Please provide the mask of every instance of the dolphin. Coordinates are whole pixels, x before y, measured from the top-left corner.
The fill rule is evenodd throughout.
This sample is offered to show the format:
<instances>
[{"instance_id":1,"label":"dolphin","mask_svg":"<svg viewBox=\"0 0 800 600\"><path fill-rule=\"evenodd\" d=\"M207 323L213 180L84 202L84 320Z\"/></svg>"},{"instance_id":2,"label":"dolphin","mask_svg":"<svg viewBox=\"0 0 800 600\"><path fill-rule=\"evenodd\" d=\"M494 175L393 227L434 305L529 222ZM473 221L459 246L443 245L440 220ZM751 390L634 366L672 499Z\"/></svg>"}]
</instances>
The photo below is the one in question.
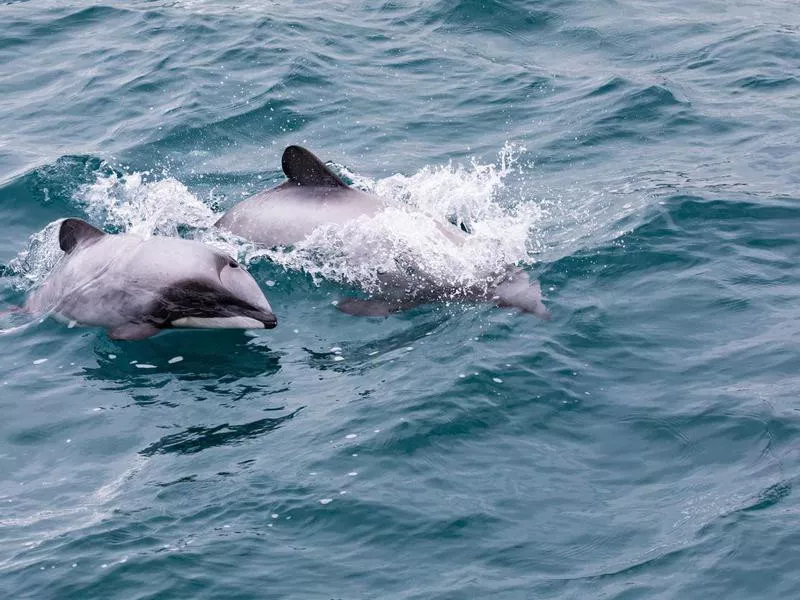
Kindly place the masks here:
<instances>
[{"instance_id":1,"label":"dolphin","mask_svg":"<svg viewBox=\"0 0 800 600\"><path fill-rule=\"evenodd\" d=\"M348 186L319 159L309 151L299 146L288 146L282 156L282 169L288 180L279 185L250 197L235 205L216 222L216 226L256 243L267 247L290 246L302 240L318 227L327 224L342 224L363 215L372 216L380 209L380 202L377 197Z\"/></svg>"},{"instance_id":2,"label":"dolphin","mask_svg":"<svg viewBox=\"0 0 800 600\"><path fill-rule=\"evenodd\" d=\"M381 201L375 196L349 186L312 153L303 147L293 145L287 147L282 155L281 166L287 180L275 187L263 191L236 204L215 223L217 227L266 247L291 246L301 241L321 225L342 224L362 216L373 216L381 209ZM422 273L414 273L409 276L381 276L382 291L367 299L345 298L336 306L348 315L383 316L424 303L446 300L492 301L499 306L515 307L544 319L550 316L542 301L538 282L530 281L526 273L518 268L510 268L501 273L489 274L482 284L465 288L434 283ZM464 225L451 227L437 224L439 231L455 243L461 243L470 230Z\"/></svg>"},{"instance_id":3,"label":"dolphin","mask_svg":"<svg viewBox=\"0 0 800 600\"><path fill-rule=\"evenodd\" d=\"M110 235L80 219L68 218L61 222L59 230L59 246L65 254L43 283L30 294L24 307L27 311L36 314L49 314L72 325L104 327L112 340L143 340L167 328L213 328L242 329L275 328L277 320L267 300L253 277L228 255L199 242L177 238L153 237L147 239L131 234Z\"/></svg>"}]
</instances>

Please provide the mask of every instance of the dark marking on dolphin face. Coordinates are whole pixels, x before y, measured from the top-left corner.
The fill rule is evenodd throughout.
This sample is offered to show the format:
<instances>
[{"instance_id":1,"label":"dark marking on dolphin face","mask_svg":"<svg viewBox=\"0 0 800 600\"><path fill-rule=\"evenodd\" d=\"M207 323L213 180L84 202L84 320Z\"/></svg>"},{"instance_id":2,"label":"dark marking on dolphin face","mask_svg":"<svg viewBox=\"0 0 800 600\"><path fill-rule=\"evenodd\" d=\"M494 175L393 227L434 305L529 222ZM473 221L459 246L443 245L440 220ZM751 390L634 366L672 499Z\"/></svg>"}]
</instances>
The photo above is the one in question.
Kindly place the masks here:
<instances>
[{"instance_id":1,"label":"dark marking on dolphin face","mask_svg":"<svg viewBox=\"0 0 800 600\"><path fill-rule=\"evenodd\" d=\"M80 219L69 218L62 221L59 231L59 245L66 254L41 285L29 294L25 309L36 314L50 314L73 325L104 327L112 339L143 339L167 328L223 328L232 329L275 328L277 320L265 296L252 276L231 257L205 244L189 240L156 236L145 239L129 234L108 235Z\"/></svg>"},{"instance_id":2,"label":"dark marking on dolphin face","mask_svg":"<svg viewBox=\"0 0 800 600\"><path fill-rule=\"evenodd\" d=\"M264 328L270 329L277 326L277 318L271 311L260 308L240 297L234 295L223 287L212 284L206 281L193 280L177 281L160 292L160 297L153 303L147 319L150 323L159 328L167 328L174 327L176 322L189 319L206 320L248 318L261 323Z\"/></svg>"}]
</instances>

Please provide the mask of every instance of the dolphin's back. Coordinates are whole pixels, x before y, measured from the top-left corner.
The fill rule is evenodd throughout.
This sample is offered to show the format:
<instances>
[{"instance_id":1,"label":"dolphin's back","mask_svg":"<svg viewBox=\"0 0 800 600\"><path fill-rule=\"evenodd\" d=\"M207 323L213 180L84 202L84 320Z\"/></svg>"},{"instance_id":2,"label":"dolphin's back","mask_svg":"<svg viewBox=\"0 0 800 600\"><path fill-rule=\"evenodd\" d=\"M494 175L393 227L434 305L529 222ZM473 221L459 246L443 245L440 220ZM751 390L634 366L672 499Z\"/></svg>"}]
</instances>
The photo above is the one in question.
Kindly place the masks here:
<instances>
[{"instance_id":1,"label":"dolphin's back","mask_svg":"<svg viewBox=\"0 0 800 600\"><path fill-rule=\"evenodd\" d=\"M287 246L295 244L305 238L315 229L325 224L341 224L364 215L373 215L378 207L378 199L371 195L349 187L311 152L298 146L288 146L283 154L281 166L288 180L274 188L259 193L237 204L216 222L216 226L259 244L267 246Z\"/></svg>"}]
</instances>

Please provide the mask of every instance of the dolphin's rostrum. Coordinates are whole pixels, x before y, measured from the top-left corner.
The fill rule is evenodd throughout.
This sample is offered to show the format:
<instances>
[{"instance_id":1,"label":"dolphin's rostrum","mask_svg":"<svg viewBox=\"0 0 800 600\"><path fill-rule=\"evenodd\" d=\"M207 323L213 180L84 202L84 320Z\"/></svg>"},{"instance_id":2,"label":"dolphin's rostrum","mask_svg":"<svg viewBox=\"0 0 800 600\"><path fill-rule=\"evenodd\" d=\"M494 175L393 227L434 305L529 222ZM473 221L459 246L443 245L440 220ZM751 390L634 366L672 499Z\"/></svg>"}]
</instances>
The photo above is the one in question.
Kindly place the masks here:
<instances>
[{"instance_id":1,"label":"dolphin's rostrum","mask_svg":"<svg viewBox=\"0 0 800 600\"><path fill-rule=\"evenodd\" d=\"M277 320L266 298L251 275L230 256L199 242L177 238L151 237L147 239L131 234L110 235L79 219L69 218L62 221L59 231L59 244L65 255L39 288L29 295L26 305L28 311L39 314L50 314L73 325L104 327L112 339L142 339L172 327L249 329L276 327Z\"/></svg>"}]
</instances>

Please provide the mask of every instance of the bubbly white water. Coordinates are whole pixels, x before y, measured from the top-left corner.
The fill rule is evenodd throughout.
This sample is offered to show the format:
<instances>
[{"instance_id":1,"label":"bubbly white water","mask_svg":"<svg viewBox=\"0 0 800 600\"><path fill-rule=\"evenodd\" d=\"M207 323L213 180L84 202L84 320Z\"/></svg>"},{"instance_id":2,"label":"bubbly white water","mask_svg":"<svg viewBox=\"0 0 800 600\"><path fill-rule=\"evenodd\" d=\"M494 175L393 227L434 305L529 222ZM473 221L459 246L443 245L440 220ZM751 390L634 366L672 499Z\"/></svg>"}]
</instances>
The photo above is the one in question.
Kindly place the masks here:
<instances>
[{"instance_id":1,"label":"bubbly white water","mask_svg":"<svg viewBox=\"0 0 800 600\"><path fill-rule=\"evenodd\" d=\"M305 271L317 280L322 278L356 285L372 292L380 286L379 274L421 274L432 284L464 287L484 281L488 275L498 273L509 265L531 263L536 244L534 232L543 212L536 202L511 204L504 200L505 178L517 168L517 159L522 149L509 144L502 149L496 163L484 164L473 161L467 167L453 164L424 168L412 176L395 175L379 180L372 180L355 174L340 166L334 166L359 188L374 194L382 200L383 208L374 216L360 218L341 225L327 225L318 228L291 249L255 250L249 257L264 256L288 269ZM470 234L462 234L461 224Z\"/></svg>"},{"instance_id":2,"label":"bubbly white water","mask_svg":"<svg viewBox=\"0 0 800 600\"><path fill-rule=\"evenodd\" d=\"M93 184L82 187L76 199L95 224L147 237L154 234L161 235L178 236L178 226L207 227L214 223L215 216L209 207L193 194L181 183L173 178L150 181L150 173L137 173L122 176L115 174L99 176Z\"/></svg>"},{"instance_id":3,"label":"bubbly white water","mask_svg":"<svg viewBox=\"0 0 800 600\"><path fill-rule=\"evenodd\" d=\"M371 292L380 287L380 276L419 274L429 283L454 287L475 285L513 265L531 265L538 257L554 260L594 242L609 240L625 232L618 225L625 216L640 210L644 200L630 202L630 190L549 192L539 195L528 177L533 168L521 162L523 147L505 144L494 162L427 166L411 176L398 174L376 180L361 176L338 164L332 166L357 187L377 195L383 208L373 217L363 217L344 224L320 226L292 248L264 249L212 227L219 215L175 178L156 179L148 172L122 175L103 171L92 184L82 186L74 199L95 225L111 231L130 232L142 235L176 235L188 229L195 238L216 247L247 263L266 258L290 270L304 271L318 282L323 279L355 285ZM22 289L33 287L53 268L62 255L57 244L58 220L31 237L28 246L10 264ZM626 203L608 201L618 193L626 198Z\"/></svg>"}]
</instances>

